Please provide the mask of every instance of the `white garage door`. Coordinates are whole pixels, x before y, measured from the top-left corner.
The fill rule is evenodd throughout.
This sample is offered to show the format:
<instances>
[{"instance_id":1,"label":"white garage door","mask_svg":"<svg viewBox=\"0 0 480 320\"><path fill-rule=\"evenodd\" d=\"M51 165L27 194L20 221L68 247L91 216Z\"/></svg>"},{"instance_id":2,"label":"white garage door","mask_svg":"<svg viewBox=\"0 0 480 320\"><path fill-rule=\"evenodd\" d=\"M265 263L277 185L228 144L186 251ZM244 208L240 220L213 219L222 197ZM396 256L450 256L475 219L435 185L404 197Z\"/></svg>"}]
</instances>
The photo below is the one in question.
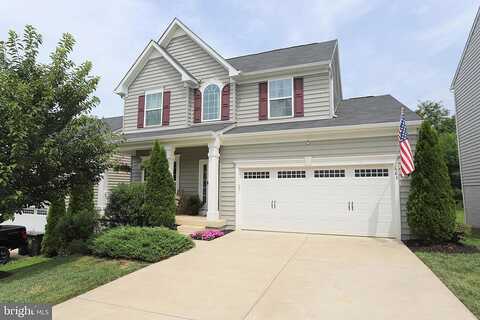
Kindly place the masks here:
<instances>
[{"instance_id":1,"label":"white garage door","mask_svg":"<svg viewBox=\"0 0 480 320\"><path fill-rule=\"evenodd\" d=\"M241 171L240 202L240 227L244 229L333 234L390 237L396 236L396 220L393 216L392 203L392 182L394 181L391 168L383 166L353 166L351 167L250 169Z\"/></svg>"}]
</instances>

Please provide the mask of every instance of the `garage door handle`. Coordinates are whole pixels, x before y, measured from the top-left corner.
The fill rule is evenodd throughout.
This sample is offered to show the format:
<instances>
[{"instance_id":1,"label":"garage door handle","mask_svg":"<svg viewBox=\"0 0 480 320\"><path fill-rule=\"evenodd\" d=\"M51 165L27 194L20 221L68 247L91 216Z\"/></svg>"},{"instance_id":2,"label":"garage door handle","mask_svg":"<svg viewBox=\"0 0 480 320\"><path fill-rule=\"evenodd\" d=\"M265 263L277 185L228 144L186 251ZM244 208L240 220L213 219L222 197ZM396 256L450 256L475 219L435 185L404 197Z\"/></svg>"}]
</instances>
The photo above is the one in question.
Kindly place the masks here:
<instances>
[{"instance_id":1,"label":"garage door handle","mask_svg":"<svg viewBox=\"0 0 480 320\"><path fill-rule=\"evenodd\" d=\"M354 211L354 203L352 200L351 205L351 210Z\"/></svg>"},{"instance_id":2,"label":"garage door handle","mask_svg":"<svg viewBox=\"0 0 480 320\"><path fill-rule=\"evenodd\" d=\"M350 201L348 201L348 211L351 211L351 208Z\"/></svg>"}]
</instances>

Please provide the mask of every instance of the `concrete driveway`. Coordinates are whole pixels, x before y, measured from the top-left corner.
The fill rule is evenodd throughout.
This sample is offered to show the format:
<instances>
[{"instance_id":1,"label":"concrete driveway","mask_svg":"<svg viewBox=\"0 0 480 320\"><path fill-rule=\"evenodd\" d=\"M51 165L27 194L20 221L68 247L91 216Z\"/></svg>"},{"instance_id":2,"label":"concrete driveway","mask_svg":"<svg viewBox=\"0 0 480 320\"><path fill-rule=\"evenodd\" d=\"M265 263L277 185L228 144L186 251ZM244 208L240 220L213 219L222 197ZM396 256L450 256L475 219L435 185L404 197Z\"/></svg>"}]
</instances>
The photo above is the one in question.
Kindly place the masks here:
<instances>
[{"instance_id":1,"label":"concrete driveway","mask_svg":"<svg viewBox=\"0 0 480 320\"><path fill-rule=\"evenodd\" d=\"M426 266L399 241L385 239L240 231L210 242L197 242L197 247L186 253L150 266L56 306L53 311L54 319L84 320L93 319L209 319L231 320L236 319L403 319L457 319L476 319L463 305L434 275Z\"/></svg>"}]
</instances>

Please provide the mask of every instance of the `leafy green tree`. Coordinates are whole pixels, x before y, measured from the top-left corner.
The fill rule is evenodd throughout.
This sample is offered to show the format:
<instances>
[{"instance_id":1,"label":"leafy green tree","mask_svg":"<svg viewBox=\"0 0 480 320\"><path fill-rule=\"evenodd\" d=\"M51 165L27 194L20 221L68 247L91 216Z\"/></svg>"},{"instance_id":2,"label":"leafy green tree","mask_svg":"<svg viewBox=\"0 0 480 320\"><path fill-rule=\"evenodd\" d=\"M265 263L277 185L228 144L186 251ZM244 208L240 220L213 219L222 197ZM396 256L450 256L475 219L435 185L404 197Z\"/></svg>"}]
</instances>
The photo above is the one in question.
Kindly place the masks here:
<instances>
[{"instance_id":1,"label":"leafy green tree","mask_svg":"<svg viewBox=\"0 0 480 320\"><path fill-rule=\"evenodd\" d=\"M96 181L109 165L108 160L115 149L114 137L101 120L85 116L100 100L93 95L100 78L89 75L93 66L89 60L77 66L69 57L73 50L75 42L71 34L65 33L50 56L50 63L41 63L37 61L39 49L42 44L42 36L31 26L26 26L22 39L14 31L10 31L6 41L0 41L0 222L9 218L22 207L41 204L56 198L57 194L63 193L81 180Z\"/></svg>"},{"instance_id":2,"label":"leafy green tree","mask_svg":"<svg viewBox=\"0 0 480 320\"><path fill-rule=\"evenodd\" d=\"M432 101L428 100L420 103L417 107L417 114L423 119L428 120L435 129L440 132L444 124L445 119L449 116L449 111L444 106L442 102L438 101Z\"/></svg>"},{"instance_id":3,"label":"leafy green tree","mask_svg":"<svg viewBox=\"0 0 480 320\"><path fill-rule=\"evenodd\" d=\"M153 148L151 156L146 166L148 173L146 180L145 191L145 197L144 210L152 226L165 226L171 228L175 225L175 213L176 209L175 196L175 184L172 176L169 170L168 159L167 161L165 149L159 145L158 141L156 141Z\"/></svg>"},{"instance_id":4,"label":"leafy green tree","mask_svg":"<svg viewBox=\"0 0 480 320\"><path fill-rule=\"evenodd\" d=\"M58 198L52 201L49 207L47 218L47 223L45 229L45 234L42 241L42 254L49 256L56 256L59 250L60 238L57 232L56 228L59 220L60 220L64 217L66 213L65 204L65 200L63 196L59 196Z\"/></svg>"},{"instance_id":5,"label":"leafy green tree","mask_svg":"<svg viewBox=\"0 0 480 320\"><path fill-rule=\"evenodd\" d=\"M423 122L420 130L414 159L416 170L412 174L410 194L407 204L407 209L408 213L407 218L409 226L414 235L419 238L431 242L439 242L451 240L453 237L455 226L455 205L447 167L438 140L438 136L435 130L431 125L428 120Z\"/></svg>"}]
</instances>

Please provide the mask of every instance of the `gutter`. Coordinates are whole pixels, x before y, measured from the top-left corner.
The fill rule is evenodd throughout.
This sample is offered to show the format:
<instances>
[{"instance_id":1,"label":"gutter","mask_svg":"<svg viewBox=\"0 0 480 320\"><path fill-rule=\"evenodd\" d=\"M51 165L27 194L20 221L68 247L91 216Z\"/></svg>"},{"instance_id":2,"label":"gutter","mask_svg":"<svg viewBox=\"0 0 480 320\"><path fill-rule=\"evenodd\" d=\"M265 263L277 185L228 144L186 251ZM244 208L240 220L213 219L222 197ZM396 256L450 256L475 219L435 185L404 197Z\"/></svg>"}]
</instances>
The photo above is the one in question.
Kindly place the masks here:
<instances>
[{"instance_id":1,"label":"gutter","mask_svg":"<svg viewBox=\"0 0 480 320\"><path fill-rule=\"evenodd\" d=\"M223 135L223 139L227 140L230 138L234 139L239 137L258 136L272 136L286 134L290 135L295 134L322 133L340 131L352 131L359 130L378 129L382 129L395 128L399 126L398 122L387 122L385 123L364 124L358 125L332 126L330 127L303 128L299 129L289 129L279 130L250 132L226 134ZM423 120L414 120L408 122L409 125L414 126L420 126Z\"/></svg>"}]
</instances>

